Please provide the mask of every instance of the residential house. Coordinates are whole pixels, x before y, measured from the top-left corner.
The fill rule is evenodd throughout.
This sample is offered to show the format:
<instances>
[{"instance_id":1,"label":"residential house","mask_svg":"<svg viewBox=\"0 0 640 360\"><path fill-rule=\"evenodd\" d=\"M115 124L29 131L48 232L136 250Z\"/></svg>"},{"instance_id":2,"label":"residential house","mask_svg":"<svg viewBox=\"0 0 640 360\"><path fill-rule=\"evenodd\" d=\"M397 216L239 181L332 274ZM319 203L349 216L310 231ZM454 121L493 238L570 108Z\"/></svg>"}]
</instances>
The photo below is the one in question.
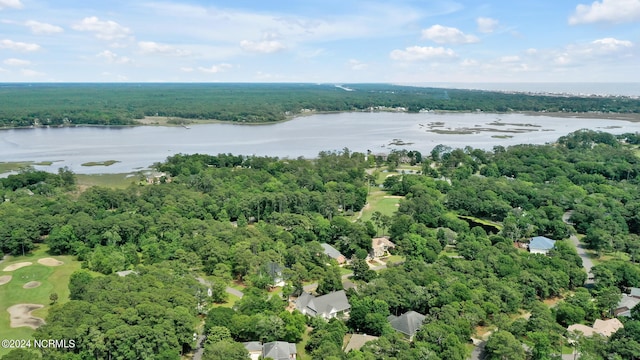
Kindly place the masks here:
<instances>
[{"instance_id":1,"label":"residential house","mask_svg":"<svg viewBox=\"0 0 640 360\"><path fill-rule=\"evenodd\" d=\"M597 334L601 335L605 337L609 337L620 329L624 327L622 323L618 319L615 318L607 320L596 319L592 327L581 324L575 324L571 325L566 329L570 332L578 332L587 337L593 336L593 334Z\"/></svg>"},{"instance_id":2,"label":"residential house","mask_svg":"<svg viewBox=\"0 0 640 360\"><path fill-rule=\"evenodd\" d=\"M619 319L615 318L611 319L605 320L596 319L593 325L594 331L606 337L609 337L620 329L625 327L624 326Z\"/></svg>"},{"instance_id":3,"label":"residential house","mask_svg":"<svg viewBox=\"0 0 640 360\"><path fill-rule=\"evenodd\" d=\"M629 295L636 298L640 298L640 288L637 288L633 287L629 289L630 291Z\"/></svg>"},{"instance_id":4,"label":"residential house","mask_svg":"<svg viewBox=\"0 0 640 360\"><path fill-rule=\"evenodd\" d=\"M317 297L309 293L303 292L296 301L296 308L303 314L315 317L321 317L328 320L332 318L349 316L350 305L344 291L344 290L334 292Z\"/></svg>"},{"instance_id":5,"label":"residential house","mask_svg":"<svg viewBox=\"0 0 640 360\"><path fill-rule=\"evenodd\" d=\"M421 327L425 318L425 316L421 314L414 311L410 311L398 316L390 315L387 319L395 330L403 334L409 341L413 341L414 336Z\"/></svg>"},{"instance_id":6,"label":"residential house","mask_svg":"<svg viewBox=\"0 0 640 360\"><path fill-rule=\"evenodd\" d=\"M395 248L395 244L385 237L378 238L372 238L372 249L370 255L373 258L377 258L389 255L389 249Z\"/></svg>"},{"instance_id":7,"label":"residential house","mask_svg":"<svg viewBox=\"0 0 640 360\"><path fill-rule=\"evenodd\" d=\"M339 264L344 264L346 261L346 257L342 254L336 249L330 245L326 243L322 243L321 246L322 246L324 250L324 254L325 254L331 258L336 260Z\"/></svg>"},{"instance_id":8,"label":"residential house","mask_svg":"<svg viewBox=\"0 0 640 360\"><path fill-rule=\"evenodd\" d=\"M639 298L625 294L623 294L621 299L614 310L614 316L620 316L631 317L631 310L640 303L640 298Z\"/></svg>"},{"instance_id":9,"label":"residential house","mask_svg":"<svg viewBox=\"0 0 640 360\"><path fill-rule=\"evenodd\" d=\"M263 344L263 353L262 357L265 359L270 358L274 360L295 360L297 356L296 344L280 341L276 341Z\"/></svg>"},{"instance_id":10,"label":"residential house","mask_svg":"<svg viewBox=\"0 0 640 360\"><path fill-rule=\"evenodd\" d=\"M269 262L266 266L266 269L268 274L273 280L273 286L276 287L281 287L285 285L285 283L283 275L284 267L278 264L273 262Z\"/></svg>"},{"instance_id":11,"label":"residential house","mask_svg":"<svg viewBox=\"0 0 640 360\"><path fill-rule=\"evenodd\" d=\"M295 360L297 356L296 344L280 341L275 341L262 344L259 342L248 342L242 343L249 353L249 357L253 360L264 359L269 358L275 360Z\"/></svg>"},{"instance_id":12,"label":"residential house","mask_svg":"<svg viewBox=\"0 0 640 360\"><path fill-rule=\"evenodd\" d=\"M245 348L249 353L249 357L253 360L259 360L262 355L263 345L259 342L253 341L255 342L247 342L243 343L243 344Z\"/></svg>"},{"instance_id":13,"label":"residential house","mask_svg":"<svg viewBox=\"0 0 640 360\"><path fill-rule=\"evenodd\" d=\"M555 240L553 240L543 236L537 236L532 238L529 244L529 252L535 254L541 254L546 255L550 250L554 248Z\"/></svg>"},{"instance_id":14,"label":"residential house","mask_svg":"<svg viewBox=\"0 0 640 360\"><path fill-rule=\"evenodd\" d=\"M365 343L376 340L379 338L371 335L363 334L346 334L344 338L348 337L349 339L344 349L344 352L347 353L352 350L359 350L363 347Z\"/></svg>"}]
</instances>

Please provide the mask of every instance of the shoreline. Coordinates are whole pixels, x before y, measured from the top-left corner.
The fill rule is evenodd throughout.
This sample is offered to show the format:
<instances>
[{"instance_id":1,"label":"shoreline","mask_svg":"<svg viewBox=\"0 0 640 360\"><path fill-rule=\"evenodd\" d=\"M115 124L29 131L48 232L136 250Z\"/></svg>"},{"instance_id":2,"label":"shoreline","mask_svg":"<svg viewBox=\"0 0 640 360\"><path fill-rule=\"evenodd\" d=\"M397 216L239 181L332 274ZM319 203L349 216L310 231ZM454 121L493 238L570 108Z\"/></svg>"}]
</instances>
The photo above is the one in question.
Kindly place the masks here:
<instances>
[{"instance_id":1,"label":"shoreline","mask_svg":"<svg viewBox=\"0 0 640 360\"><path fill-rule=\"evenodd\" d=\"M89 127L104 128L123 128L145 126L184 127L188 130L190 125L223 124L249 126L258 126L276 124L282 123L300 118L314 115L371 112L364 110L353 110L351 111L313 111L292 115L288 115L284 118L286 119L262 122L247 122L229 121L213 119L193 119L173 117L159 117L151 116L136 120L139 123L133 124L118 125L84 124L74 124L50 127L40 126L6 127L0 127L0 131L5 130L21 129L54 128ZM640 113L604 113L586 112L588 113L531 111L505 112L463 111L431 110L427 113L434 114L487 114L504 115L519 114L529 116L536 116L566 118L587 119L615 120L633 122L640 122ZM406 111L373 111L375 112L410 113ZM168 123L172 120L179 121L184 119L184 123L179 124Z\"/></svg>"}]
</instances>

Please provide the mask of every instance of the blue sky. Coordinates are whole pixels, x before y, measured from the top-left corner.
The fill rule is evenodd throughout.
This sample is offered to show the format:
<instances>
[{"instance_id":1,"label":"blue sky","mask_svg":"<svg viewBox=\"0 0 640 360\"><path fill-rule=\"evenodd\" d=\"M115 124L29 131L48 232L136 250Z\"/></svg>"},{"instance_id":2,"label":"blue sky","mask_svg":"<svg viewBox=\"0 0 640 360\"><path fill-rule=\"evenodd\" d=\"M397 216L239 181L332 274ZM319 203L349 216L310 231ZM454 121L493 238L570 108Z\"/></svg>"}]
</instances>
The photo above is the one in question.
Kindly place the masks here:
<instances>
[{"instance_id":1,"label":"blue sky","mask_svg":"<svg viewBox=\"0 0 640 360\"><path fill-rule=\"evenodd\" d=\"M382 0L223 1L177 0L170 1L138 0L55 0L0 0L0 82L149 82L320 82L324 83L373 82L406 83L455 82L640 82L640 0L539 0L535 1L471 0Z\"/></svg>"}]
</instances>

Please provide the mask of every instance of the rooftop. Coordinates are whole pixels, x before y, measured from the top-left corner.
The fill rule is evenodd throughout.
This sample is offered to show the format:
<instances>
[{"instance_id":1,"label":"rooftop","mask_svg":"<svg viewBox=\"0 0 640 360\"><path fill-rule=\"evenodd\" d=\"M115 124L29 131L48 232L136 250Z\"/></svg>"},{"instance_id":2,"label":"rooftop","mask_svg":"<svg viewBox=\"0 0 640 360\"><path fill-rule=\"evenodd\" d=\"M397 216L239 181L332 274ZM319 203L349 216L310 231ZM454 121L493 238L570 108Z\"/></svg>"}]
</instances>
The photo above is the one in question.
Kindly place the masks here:
<instances>
[{"instance_id":1,"label":"rooftop","mask_svg":"<svg viewBox=\"0 0 640 360\"><path fill-rule=\"evenodd\" d=\"M555 244L555 240L553 240L543 236L537 236L532 238L529 244L529 249L545 250L549 250L553 248Z\"/></svg>"}]
</instances>

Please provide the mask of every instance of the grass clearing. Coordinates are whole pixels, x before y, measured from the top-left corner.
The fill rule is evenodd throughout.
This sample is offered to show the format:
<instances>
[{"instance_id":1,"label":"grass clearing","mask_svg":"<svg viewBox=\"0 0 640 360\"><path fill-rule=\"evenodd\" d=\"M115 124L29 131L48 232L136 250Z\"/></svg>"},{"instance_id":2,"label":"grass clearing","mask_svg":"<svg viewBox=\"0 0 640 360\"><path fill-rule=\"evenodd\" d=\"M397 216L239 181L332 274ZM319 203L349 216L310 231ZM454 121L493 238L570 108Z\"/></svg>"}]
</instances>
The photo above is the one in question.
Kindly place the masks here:
<instances>
[{"instance_id":1,"label":"grass clearing","mask_svg":"<svg viewBox=\"0 0 640 360\"><path fill-rule=\"evenodd\" d=\"M389 194L382 190L378 189L372 189L367 198L368 206L365 207L362 212L362 216L360 219L364 222L371 219L373 213L378 211L384 215L391 216L397 211L399 203L401 199L400 197L389 197ZM352 216L352 220L356 219L358 215L357 214Z\"/></svg>"},{"instance_id":2,"label":"grass clearing","mask_svg":"<svg viewBox=\"0 0 640 360\"><path fill-rule=\"evenodd\" d=\"M213 304L214 309L215 308L219 307L232 308L239 299L240 301L240 298L239 297L229 293L227 293L227 300L225 303L219 304Z\"/></svg>"},{"instance_id":3,"label":"grass clearing","mask_svg":"<svg viewBox=\"0 0 640 360\"><path fill-rule=\"evenodd\" d=\"M112 188L118 188L122 189L126 188L132 184L137 184L139 181L139 177L135 174L128 174L121 173L117 174L76 174L77 185L81 188L96 186Z\"/></svg>"},{"instance_id":4,"label":"grass clearing","mask_svg":"<svg viewBox=\"0 0 640 360\"><path fill-rule=\"evenodd\" d=\"M17 304L28 303L44 305L44 308L32 312L33 316L45 319L51 306L49 296L54 292L58 294L58 304L67 302L69 298L68 282L70 275L81 267L81 263L70 256L53 256L64 263L59 266L53 267L40 264L36 260L51 256L46 253L47 247L42 245L31 254L24 256L10 257L0 264L0 275L13 275L9 283L0 286L0 338L9 339L30 339L35 331L28 327L10 328L10 316L6 309ZM23 267L13 271L3 271L7 266L22 262L32 262L30 266ZM41 282L40 286L24 290L23 285L31 281ZM8 353L10 349L0 349L0 357Z\"/></svg>"}]
</instances>

